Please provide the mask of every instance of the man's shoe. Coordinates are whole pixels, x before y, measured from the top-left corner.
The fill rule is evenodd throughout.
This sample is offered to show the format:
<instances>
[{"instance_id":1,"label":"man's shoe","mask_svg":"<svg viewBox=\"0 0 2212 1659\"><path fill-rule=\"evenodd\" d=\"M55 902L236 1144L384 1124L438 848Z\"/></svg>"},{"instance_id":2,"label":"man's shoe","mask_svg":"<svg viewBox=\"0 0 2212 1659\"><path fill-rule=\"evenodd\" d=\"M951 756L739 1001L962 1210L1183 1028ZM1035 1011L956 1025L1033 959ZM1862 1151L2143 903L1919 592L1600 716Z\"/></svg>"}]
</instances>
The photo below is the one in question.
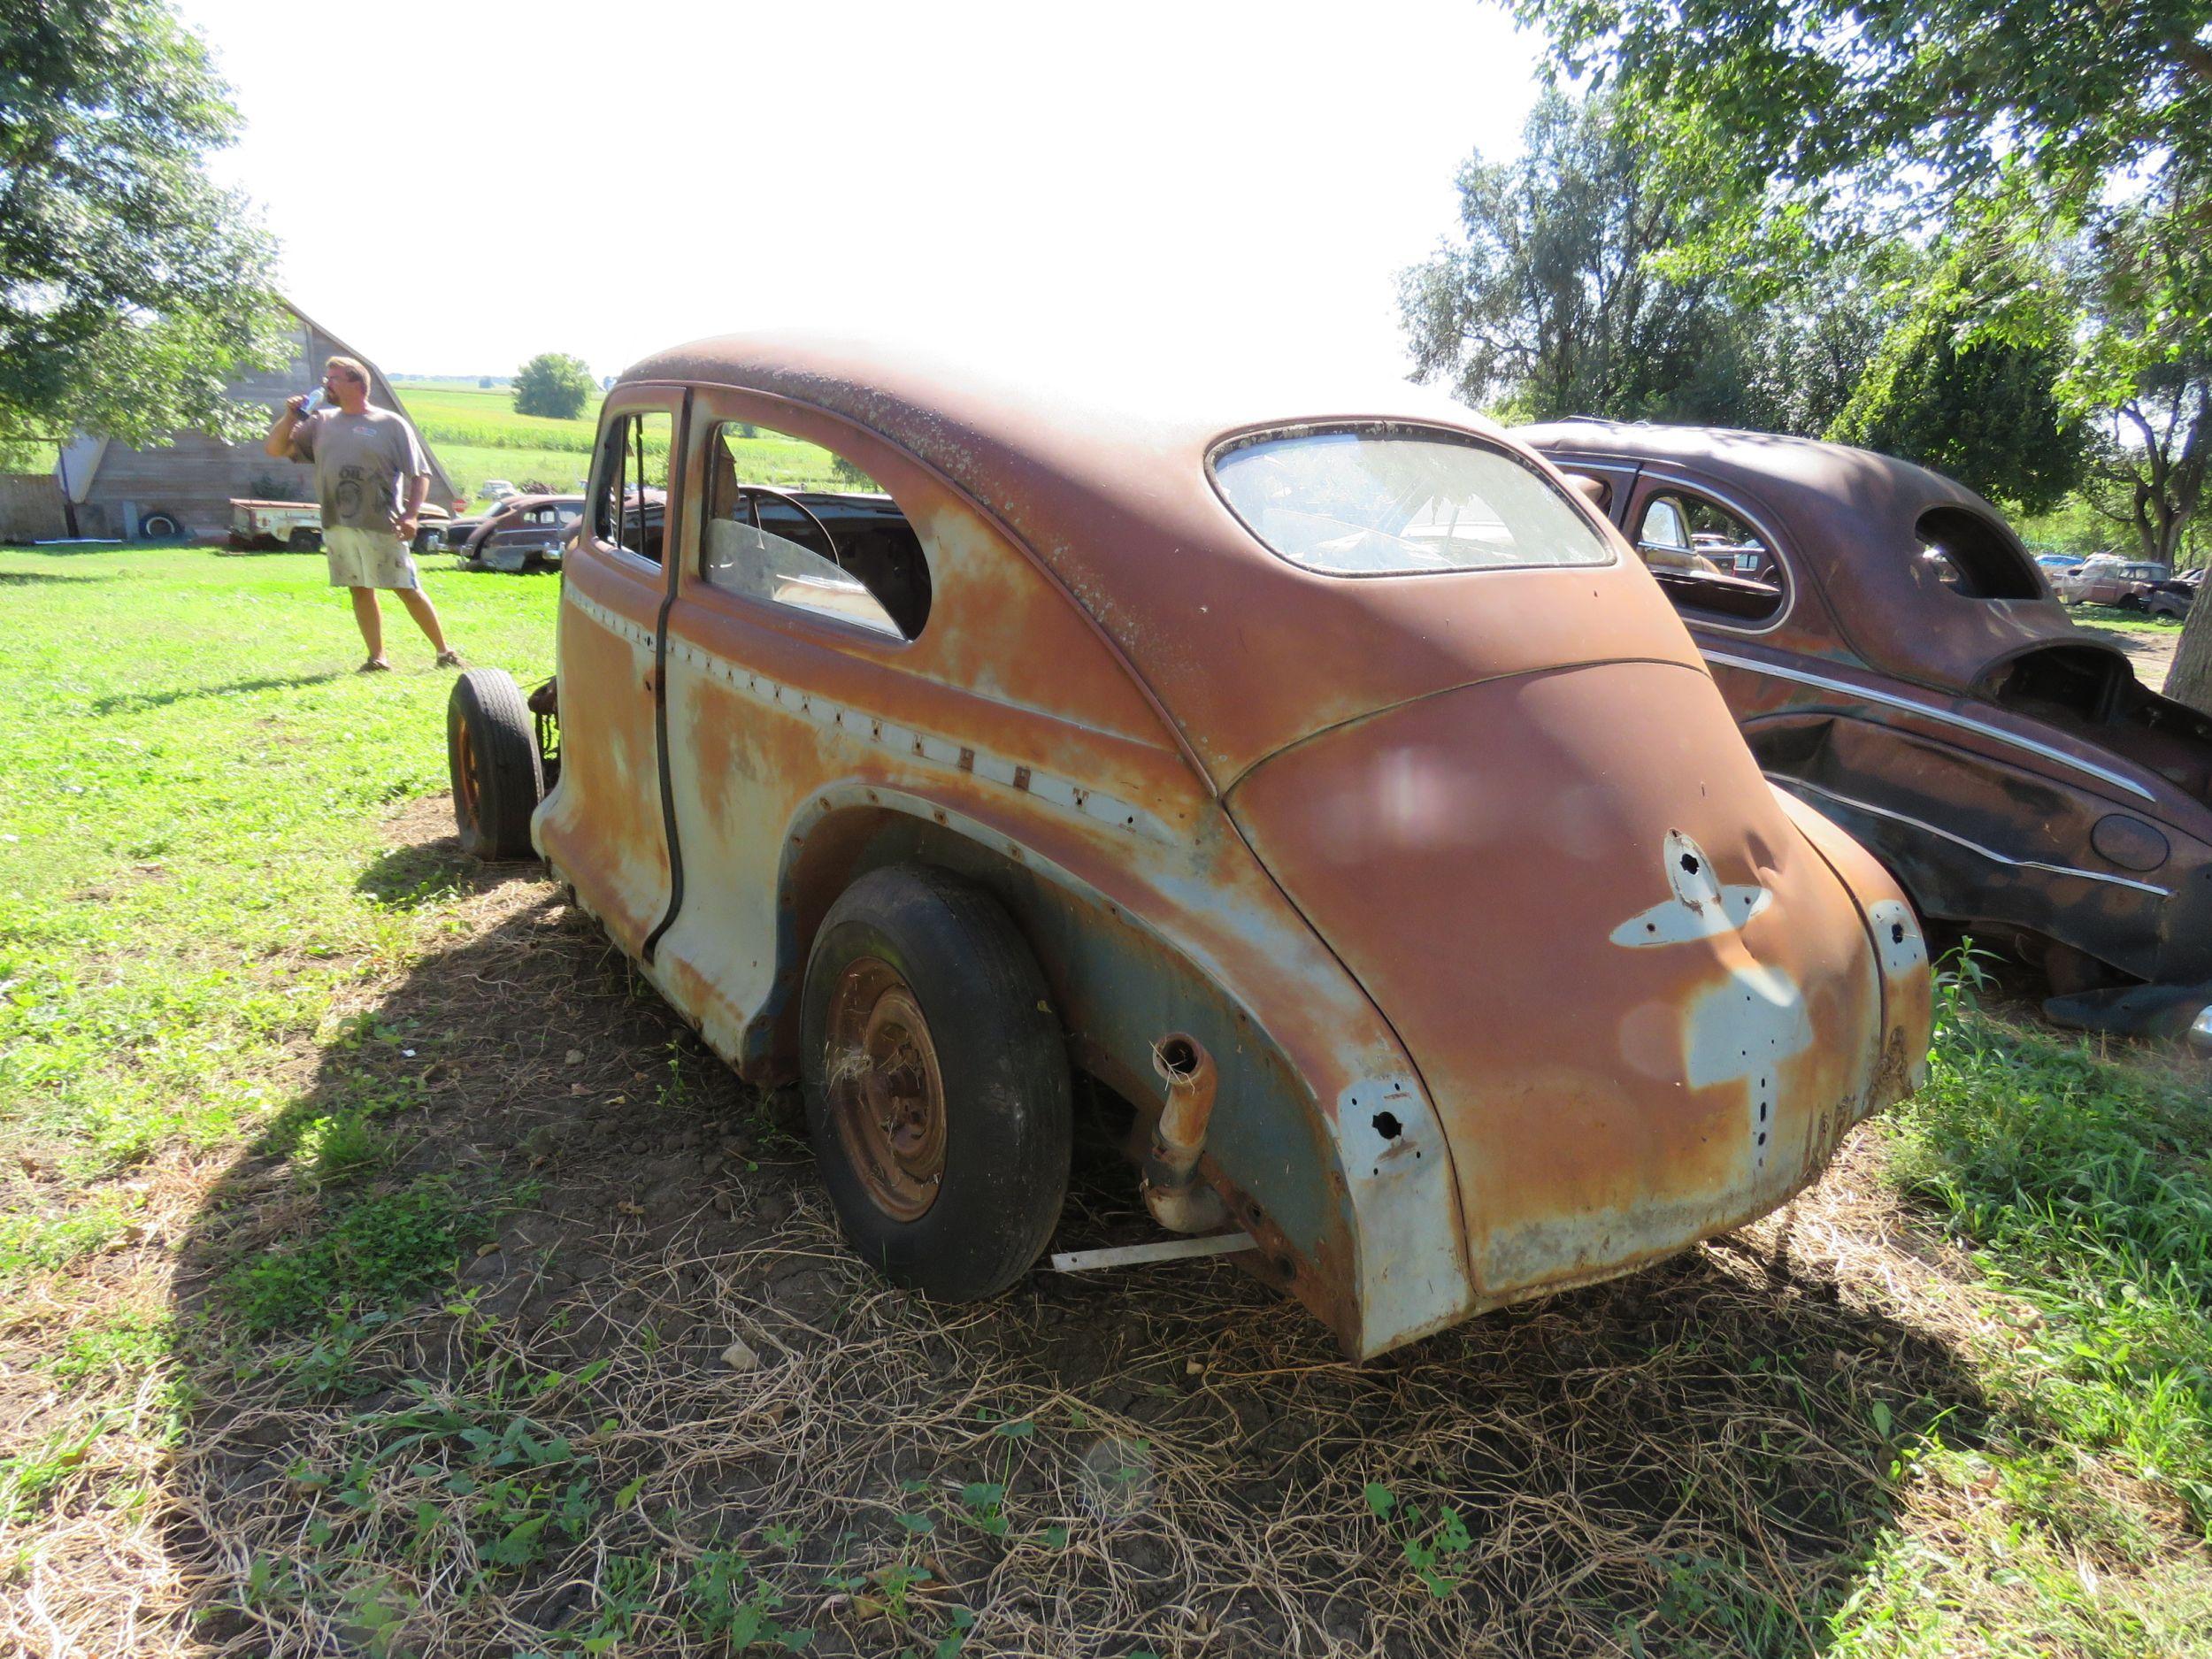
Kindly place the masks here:
<instances>
[{"instance_id":1,"label":"man's shoe","mask_svg":"<svg viewBox=\"0 0 2212 1659\"><path fill-rule=\"evenodd\" d=\"M447 649L438 654L434 666L441 669L462 669L466 666L459 653L451 649Z\"/></svg>"},{"instance_id":2,"label":"man's shoe","mask_svg":"<svg viewBox=\"0 0 2212 1659\"><path fill-rule=\"evenodd\" d=\"M359 674L392 672L391 664L380 657L372 657L364 662L355 672Z\"/></svg>"}]
</instances>

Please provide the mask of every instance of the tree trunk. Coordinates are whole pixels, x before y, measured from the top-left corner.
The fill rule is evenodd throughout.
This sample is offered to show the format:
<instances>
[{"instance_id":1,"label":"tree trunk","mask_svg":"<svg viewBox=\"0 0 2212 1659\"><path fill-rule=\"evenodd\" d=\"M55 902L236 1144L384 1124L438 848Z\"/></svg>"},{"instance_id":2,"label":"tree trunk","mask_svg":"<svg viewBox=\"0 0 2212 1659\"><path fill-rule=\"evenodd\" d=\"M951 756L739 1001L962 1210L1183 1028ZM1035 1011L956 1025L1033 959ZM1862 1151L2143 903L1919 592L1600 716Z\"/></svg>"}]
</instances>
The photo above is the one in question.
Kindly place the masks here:
<instances>
[{"instance_id":1,"label":"tree trunk","mask_svg":"<svg viewBox=\"0 0 2212 1659\"><path fill-rule=\"evenodd\" d=\"M2165 695L2201 712L2212 716L2212 593L2200 592L2186 617L2164 687Z\"/></svg>"}]
</instances>

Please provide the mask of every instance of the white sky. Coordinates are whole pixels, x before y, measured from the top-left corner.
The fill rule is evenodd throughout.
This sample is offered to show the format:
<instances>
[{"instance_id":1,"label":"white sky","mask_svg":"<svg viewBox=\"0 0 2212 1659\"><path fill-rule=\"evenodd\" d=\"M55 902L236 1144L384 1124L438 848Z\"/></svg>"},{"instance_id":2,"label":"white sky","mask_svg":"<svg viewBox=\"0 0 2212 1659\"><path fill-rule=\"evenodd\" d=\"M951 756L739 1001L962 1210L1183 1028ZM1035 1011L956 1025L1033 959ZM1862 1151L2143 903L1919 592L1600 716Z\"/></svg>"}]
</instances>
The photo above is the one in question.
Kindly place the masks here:
<instances>
[{"instance_id":1,"label":"white sky","mask_svg":"<svg viewBox=\"0 0 2212 1659\"><path fill-rule=\"evenodd\" d=\"M1054 4L492 4L472 0L383 0L364 6L179 0L214 50L250 127L214 171L257 197L283 244L283 285L295 302L393 373L508 373L538 350L572 350L607 374L651 350L702 334L793 326L953 342L980 333L1037 341L1177 341L1227 358L1300 353L1320 373L1403 373L1394 273L1427 254L1454 219L1453 173L1470 151L1511 154L1534 92L1535 40L1479 0L1375 0L1364 5L1123 3L1089 12ZM516 231L472 234L506 213Z\"/></svg>"}]
</instances>

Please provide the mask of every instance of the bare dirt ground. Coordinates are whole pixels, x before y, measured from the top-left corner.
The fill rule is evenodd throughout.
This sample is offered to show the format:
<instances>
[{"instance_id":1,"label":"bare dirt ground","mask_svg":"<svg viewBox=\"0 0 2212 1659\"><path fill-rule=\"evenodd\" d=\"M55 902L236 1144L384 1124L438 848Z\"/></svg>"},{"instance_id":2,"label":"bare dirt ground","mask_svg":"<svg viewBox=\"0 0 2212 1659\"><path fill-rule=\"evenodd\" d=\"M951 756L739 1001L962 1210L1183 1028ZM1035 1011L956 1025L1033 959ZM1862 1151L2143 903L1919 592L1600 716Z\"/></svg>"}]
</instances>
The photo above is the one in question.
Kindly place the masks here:
<instances>
[{"instance_id":1,"label":"bare dirt ground","mask_svg":"<svg viewBox=\"0 0 2212 1659\"><path fill-rule=\"evenodd\" d=\"M988 1305L937 1308L884 1286L845 1250L787 1107L755 1097L714 1061L535 868L480 869L455 850L439 801L402 815L391 854L364 879L403 895L445 878L463 887L448 948L395 975L365 972L358 1010L392 1039L362 1043L348 1075L312 1073L257 1152L227 1168L177 1165L156 1229L182 1241L173 1281L127 1250L74 1293L104 1305L167 1294L189 1323L229 1265L300 1228L319 1201L280 1166L288 1131L368 1070L419 1102L393 1121L407 1148L394 1180L437 1171L480 1196L492 1236L447 1294L346 1339L306 1331L258 1363L208 1346L130 1531L106 1511L50 1531L25 1603L0 1619L35 1651L102 1654L587 1654L583 1632L620 1632L619 1654L728 1654L731 1640L689 1614L689 1577L713 1551L737 1550L818 1654L1394 1655L1732 1651L1755 1613L1763 1652L1824 1651L1823 1621L1908 1501L1889 1440L1939 1420L1950 1445L1974 1446L1982 1407L1958 1354L1979 1317L1938 1249L1906 1233L1859 1141L1824 1183L1768 1224L1628 1279L1496 1314L1363 1366L1344 1363L1310 1317L1227 1265L1202 1263L1078 1278L1038 1271ZM463 1482L490 1479L465 1431L509 1435L516 1420L565 1448L589 1491L523 1567L488 1573L456 1522ZM1060 1248L1151 1235L1104 1110L1083 1141ZM1436 1581L1417 1577L1407 1540L1432 1548Z\"/></svg>"},{"instance_id":2,"label":"bare dirt ground","mask_svg":"<svg viewBox=\"0 0 2212 1659\"><path fill-rule=\"evenodd\" d=\"M2124 630L2095 627L2093 623L2084 623L2084 627L2120 648L2128 655L2142 684L2154 691L2162 690L2176 654L2180 634L2179 626L2154 632L2138 629Z\"/></svg>"}]
</instances>

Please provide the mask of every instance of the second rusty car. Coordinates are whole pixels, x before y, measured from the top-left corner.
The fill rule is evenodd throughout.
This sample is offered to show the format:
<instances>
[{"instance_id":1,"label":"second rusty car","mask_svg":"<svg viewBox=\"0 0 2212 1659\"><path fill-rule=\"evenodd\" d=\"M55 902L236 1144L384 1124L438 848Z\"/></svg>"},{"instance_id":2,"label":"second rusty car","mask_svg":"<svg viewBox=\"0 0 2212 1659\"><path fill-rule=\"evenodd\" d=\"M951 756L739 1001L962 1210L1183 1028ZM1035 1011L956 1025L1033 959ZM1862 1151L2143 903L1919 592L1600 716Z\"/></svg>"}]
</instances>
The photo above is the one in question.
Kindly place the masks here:
<instances>
[{"instance_id":1,"label":"second rusty car","mask_svg":"<svg viewBox=\"0 0 2212 1659\"><path fill-rule=\"evenodd\" d=\"M1321 1317L1350 1355L1372 1355L1505 1302L1624 1272L1769 1211L1816 1175L1850 1126L1912 1087L1929 1037L1929 972L1912 913L1896 887L1848 837L1762 779L1690 639L1643 566L1548 464L1489 426L1400 387L1373 398L1103 396L834 342L726 339L680 347L637 365L607 396L586 519L565 571L557 641L557 744L536 741L513 682L478 670L457 687L450 720L457 813L469 844L495 856L536 849L672 1004L747 1078L801 1081L821 1170L853 1246L896 1281L942 1298L994 1294L1029 1269L1056 1226L1069 1176L1072 1073L1082 1071L1136 1109L1149 1209L1169 1231L1212 1235ZM750 475L756 435L812 453L840 488L793 493ZM639 483L668 488L664 512L623 510Z\"/></svg>"},{"instance_id":2,"label":"second rusty car","mask_svg":"<svg viewBox=\"0 0 2212 1659\"><path fill-rule=\"evenodd\" d=\"M2145 687L2112 640L2074 626L2018 538L1991 504L1954 481L1898 459L1836 444L1712 429L1570 419L1517 433L1603 495L1690 627L1767 774L1847 828L1895 873L1924 915L2009 947L2048 974L2055 1019L2110 1031L2180 1035L2212 1048L2212 719ZM1758 574L1691 576L1667 568L1681 525L1765 550Z\"/></svg>"}]
</instances>

